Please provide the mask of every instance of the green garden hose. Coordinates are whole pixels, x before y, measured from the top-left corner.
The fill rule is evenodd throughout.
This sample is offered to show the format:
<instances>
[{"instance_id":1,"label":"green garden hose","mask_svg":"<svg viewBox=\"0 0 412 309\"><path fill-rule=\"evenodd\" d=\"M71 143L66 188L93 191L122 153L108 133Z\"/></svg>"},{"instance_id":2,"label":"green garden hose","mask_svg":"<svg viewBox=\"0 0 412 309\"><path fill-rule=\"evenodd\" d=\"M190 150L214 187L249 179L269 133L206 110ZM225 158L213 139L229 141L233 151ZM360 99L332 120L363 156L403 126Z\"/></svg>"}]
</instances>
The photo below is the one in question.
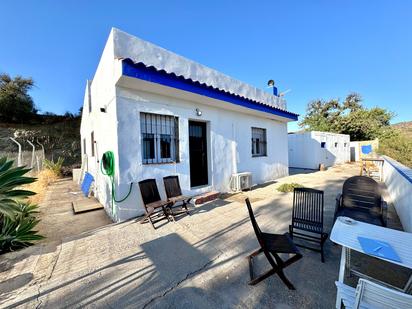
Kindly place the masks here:
<instances>
[{"instance_id":1,"label":"green garden hose","mask_svg":"<svg viewBox=\"0 0 412 309\"><path fill-rule=\"evenodd\" d=\"M112 212L113 210L114 202L120 203L127 199L131 193L132 189L133 183L130 183L130 186L129 191L125 197L121 199L117 200L116 198L115 191L114 179L115 173L115 165L114 154L112 151L108 151L103 154L100 167L101 167L101 170L102 174L109 176L111 182L112 204Z\"/></svg>"}]
</instances>

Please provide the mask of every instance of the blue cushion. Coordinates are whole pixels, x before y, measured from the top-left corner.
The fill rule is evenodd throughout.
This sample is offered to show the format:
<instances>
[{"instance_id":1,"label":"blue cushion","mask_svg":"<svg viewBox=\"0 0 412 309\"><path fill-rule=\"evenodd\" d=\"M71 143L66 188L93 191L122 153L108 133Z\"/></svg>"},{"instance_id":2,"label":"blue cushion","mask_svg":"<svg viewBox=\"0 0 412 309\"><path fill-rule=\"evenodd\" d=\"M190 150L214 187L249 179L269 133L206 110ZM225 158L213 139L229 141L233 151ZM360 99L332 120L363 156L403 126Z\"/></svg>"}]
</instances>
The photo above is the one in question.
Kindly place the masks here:
<instances>
[{"instance_id":1,"label":"blue cushion","mask_svg":"<svg viewBox=\"0 0 412 309\"><path fill-rule=\"evenodd\" d=\"M90 173L86 172L81 186L81 190L84 194L87 198L88 197L91 185L94 180L93 176Z\"/></svg>"}]
</instances>

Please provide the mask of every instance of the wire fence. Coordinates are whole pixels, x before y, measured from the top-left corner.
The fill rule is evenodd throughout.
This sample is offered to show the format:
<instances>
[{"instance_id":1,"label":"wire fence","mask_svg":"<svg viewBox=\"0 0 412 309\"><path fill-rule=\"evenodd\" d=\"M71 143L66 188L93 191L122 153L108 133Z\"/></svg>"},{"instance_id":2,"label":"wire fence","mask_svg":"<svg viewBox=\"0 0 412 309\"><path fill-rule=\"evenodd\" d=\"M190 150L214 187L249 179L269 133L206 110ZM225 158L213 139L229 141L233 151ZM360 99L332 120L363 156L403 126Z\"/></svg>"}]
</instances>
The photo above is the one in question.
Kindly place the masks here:
<instances>
[{"instance_id":1,"label":"wire fence","mask_svg":"<svg viewBox=\"0 0 412 309\"><path fill-rule=\"evenodd\" d=\"M29 140L17 140L13 138L0 138L0 144L1 148L0 151L0 157L6 157L10 160L14 160L13 166L25 166L32 169L30 173L32 175L39 173L43 168L44 159L46 158L46 154L43 145Z\"/></svg>"},{"instance_id":2,"label":"wire fence","mask_svg":"<svg viewBox=\"0 0 412 309\"><path fill-rule=\"evenodd\" d=\"M29 175L37 175L44 167L44 160L46 159L56 162L60 157L64 159L63 169L62 170L64 176L70 176L72 168L79 167L81 163L80 153L81 153L79 141L69 141L66 143L51 143L47 140L38 140L9 137L0 137L0 158L5 156L9 159L14 161L13 166L25 166L32 169Z\"/></svg>"}]
</instances>

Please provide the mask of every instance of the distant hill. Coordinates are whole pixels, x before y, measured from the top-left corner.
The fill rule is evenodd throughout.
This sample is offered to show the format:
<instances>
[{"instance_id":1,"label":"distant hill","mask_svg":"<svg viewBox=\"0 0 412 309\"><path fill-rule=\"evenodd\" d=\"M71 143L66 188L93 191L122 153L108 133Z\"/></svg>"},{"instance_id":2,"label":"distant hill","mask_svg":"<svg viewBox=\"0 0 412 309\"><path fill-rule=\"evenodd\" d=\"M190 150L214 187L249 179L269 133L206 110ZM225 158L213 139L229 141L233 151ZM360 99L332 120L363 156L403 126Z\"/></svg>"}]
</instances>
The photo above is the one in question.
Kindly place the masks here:
<instances>
[{"instance_id":1,"label":"distant hill","mask_svg":"<svg viewBox=\"0 0 412 309\"><path fill-rule=\"evenodd\" d=\"M23 157L23 163L30 166L32 151L32 146L26 141L31 141L35 146L37 156L37 152L41 152L41 147L37 142L43 145L45 149L45 155L47 159L54 159L55 161L60 157L64 157L64 166L75 166L81 164L80 135L80 117L76 116L44 115L39 115L30 124L14 123L4 123L0 122L0 156L7 156L15 160L17 158L18 146L9 137L15 138L22 145Z\"/></svg>"},{"instance_id":2,"label":"distant hill","mask_svg":"<svg viewBox=\"0 0 412 309\"><path fill-rule=\"evenodd\" d=\"M412 121L407 121L409 122L403 122L392 125L395 128L401 131L403 134L412 139Z\"/></svg>"}]
</instances>

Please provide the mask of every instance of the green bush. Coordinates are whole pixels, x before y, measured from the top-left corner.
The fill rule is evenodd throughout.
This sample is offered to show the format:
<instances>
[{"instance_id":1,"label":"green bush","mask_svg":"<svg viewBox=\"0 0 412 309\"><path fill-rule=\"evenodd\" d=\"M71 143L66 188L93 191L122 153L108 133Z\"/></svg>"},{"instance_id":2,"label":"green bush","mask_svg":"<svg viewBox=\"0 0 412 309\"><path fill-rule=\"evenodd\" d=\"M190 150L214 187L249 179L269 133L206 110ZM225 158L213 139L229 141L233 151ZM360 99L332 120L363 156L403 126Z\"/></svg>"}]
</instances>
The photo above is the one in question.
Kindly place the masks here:
<instances>
[{"instance_id":1,"label":"green bush","mask_svg":"<svg viewBox=\"0 0 412 309\"><path fill-rule=\"evenodd\" d=\"M56 176L60 177L62 174L62 168L64 161L65 160L61 157L59 157L56 163L55 161L51 160L44 159L44 167L47 169L51 170Z\"/></svg>"},{"instance_id":2,"label":"green bush","mask_svg":"<svg viewBox=\"0 0 412 309\"><path fill-rule=\"evenodd\" d=\"M35 194L34 192L21 189L21 186L36 181L35 178L23 176L31 170L23 167L12 168L13 162L5 158L0 158L0 253L6 252L21 248L32 244L32 242L44 238L33 230L39 221L35 216L37 212L37 205L32 205L26 202L27 197Z\"/></svg>"},{"instance_id":3,"label":"green bush","mask_svg":"<svg viewBox=\"0 0 412 309\"><path fill-rule=\"evenodd\" d=\"M412 168L412 139L400 133L395 132L395 133L389 136L386 136L380 139L379 144L379 148L378 152L381 154L386 155L403 164L407 166Z\"/></svg>"},{"instance_id":4,"label":"green bush","mask_svg":"<svg viewBox=\"0 0 412 309\"><path fill-rule=\"evenodd\" d=\"M23 176L31 170L23 167L12 168L13 162L14 161L8 160L4 157L0 159L0 219L3 215L13 219L16 212L20 212L18 201L27 197L35 194L34 192L26 190L19 189L20 186L34 182L37 179L35 178Z\"/></svg>"},{"instance_id":5,"label":"green bush","mask_svg":"<svg viewBox=\"0 0 412 309\"><path fill-rule=\"evenodd\" d=\"M3 220L0 233L0 253L2 253L16 250L33 244L33 242L45 238L37 233L39 232L34 230L35 226L40 222L34 215L37 211L38 205L33 205L27 204L19 204L20 212L15 213L14 218L4 217Z\"/></svg>"},{"instance_id":6,"label":"green bush","mask_svg":"<svg viewBox=\"0 0 412 309\"><path fill-rule=\"evenodd\" d=\"M287 192L293 192L294 188L303 188L304 186L300 184L296 183L285 183L277 187L277 189L278 191L286 193Z\"/></svg>"}]
</instances>

